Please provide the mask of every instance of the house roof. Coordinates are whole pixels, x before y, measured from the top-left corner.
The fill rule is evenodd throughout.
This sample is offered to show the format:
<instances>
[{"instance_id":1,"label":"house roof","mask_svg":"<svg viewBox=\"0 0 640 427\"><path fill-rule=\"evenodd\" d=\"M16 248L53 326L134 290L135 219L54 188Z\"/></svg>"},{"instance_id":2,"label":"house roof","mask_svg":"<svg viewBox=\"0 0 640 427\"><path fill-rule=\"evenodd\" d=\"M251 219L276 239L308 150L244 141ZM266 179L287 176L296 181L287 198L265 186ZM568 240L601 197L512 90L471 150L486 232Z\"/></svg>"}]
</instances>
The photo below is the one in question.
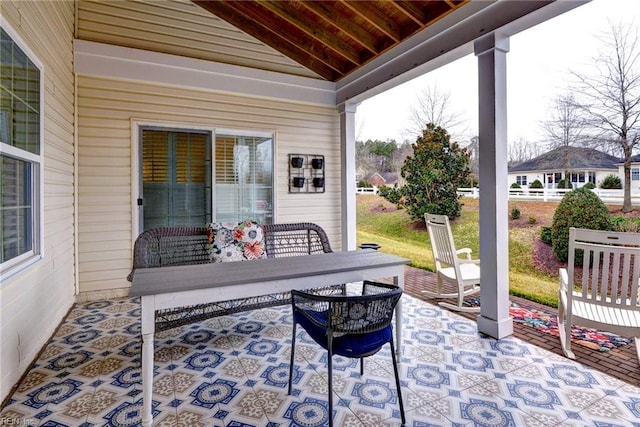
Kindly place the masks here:
<instances>
[{"instance_id":1,"label":"house roof","mask_svg":"<svg viewBox=\"0 0 640 427\"><path fill-rule=\"evenodd\" d=\"M191 0L196 4L311 70L326 80L336 82L359 70L365 75L371 70L361 70L370 63L372 70L389 61L389 55L398 64L383 71L385 75L367 81L365 87L370 87L400 75L446 54L459 57L472 52L471 42L499 28L507 37L584 3L584 0L573 0L562 2L547 0L526 1L442 0L344 0L304 1L260 0L251 1ZM380 62L375 60L386 55Z\"/></svg>"},{"instance_id":2,"label":"house roof","mask_svg":"<svg viewBox=\"0 0 640 427\"><path fill-rule=\"evenodd\" d=\"M595 169L617 169L616 165L620 162L619 158L594 149L582 147L566 147L568 158L568 169L576 170ZM509 168L509 172L546 171L555 171L565 169L565 147L560 147L541 155L533 159L519 164L513 167Z\"/></svg>"}]
</instances>

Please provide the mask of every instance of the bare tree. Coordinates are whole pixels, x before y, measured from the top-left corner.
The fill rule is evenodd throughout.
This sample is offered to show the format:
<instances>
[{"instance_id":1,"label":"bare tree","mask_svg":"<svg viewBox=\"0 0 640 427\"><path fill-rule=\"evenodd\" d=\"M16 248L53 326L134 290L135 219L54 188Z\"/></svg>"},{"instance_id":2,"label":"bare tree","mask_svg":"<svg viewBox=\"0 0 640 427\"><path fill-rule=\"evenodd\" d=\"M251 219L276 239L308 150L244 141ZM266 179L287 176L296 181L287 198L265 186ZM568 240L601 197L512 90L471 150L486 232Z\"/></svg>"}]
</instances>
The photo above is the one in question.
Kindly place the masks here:
<instances>
[{"instance_id":1,"label":"bare tree","mask_svg":"<svg viewBox=\"0 0 640 427\"><path fill-rule=\"evenodd\" d=\"M541 144L535 144L522 137L519 137L510 143L508 148L509 164L518 164L532 159L539 156L542 152L542 148Z\"/></svg>"},{"instance_id":2,"label":"bare tree","mask_svg":"<svg viewBox=\"0 0 640 427\"><path fill-rule=\"evenodd\" d=\"M570 147L581 145L584 138L586 127L586 120L581 116L582 111L579 105L577 105L573 95L569 93L556 96L551 113L551 119L542 122L542 126L548 138L548 149L563 148L564 182L565 188L569 188L570 183L569 178Z\"/></svg>"},{"instance_id":3,"label":"bare tree","mask_svg":"<svg viewBox=\"0 0 640 427\"><path fill-rule=\"evenodd\" d=\"M410 115L411 128L407 130L414 138L422 133L428 123L432 123L445 129L451 135L452 139L459 139L466 131L466 121L462 113L452 110L450 96L450 92L443 92L434 85L421 90L417 98L417 103L410 106L411 117Z\"/></svg>"},{"instance_id":4,"label":"bare tree","mask_svg":"<svg viewBox=\"0 0 640 427\"><path fill-rule=\"evenodd\" d=\"M597 130L600 138L605 141L611 141L623 155L624 169L624 193L623 212L629 212L634 209L631 204L631 160L634 148L640 146L640 49L638 42L638 30L634 24L610 24L610 31L601 37L602 46L595 60L594 74L571 73L578 79L577 89L580 96L580 107L588 114L590 126Z\"/></svg>"}]
</instances>

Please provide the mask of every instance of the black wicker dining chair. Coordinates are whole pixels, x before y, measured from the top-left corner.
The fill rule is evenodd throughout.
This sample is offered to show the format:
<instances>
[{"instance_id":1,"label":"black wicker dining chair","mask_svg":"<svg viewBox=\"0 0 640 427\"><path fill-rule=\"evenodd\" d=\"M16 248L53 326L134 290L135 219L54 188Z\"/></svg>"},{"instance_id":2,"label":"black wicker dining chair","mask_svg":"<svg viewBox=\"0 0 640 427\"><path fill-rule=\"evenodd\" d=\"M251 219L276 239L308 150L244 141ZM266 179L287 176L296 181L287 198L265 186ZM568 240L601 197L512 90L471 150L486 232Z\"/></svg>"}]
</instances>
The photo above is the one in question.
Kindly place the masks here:
<instances>
[{"instance_id":1,"label":"black wicker dining chair","mask_svg":"<svg viewBox=\"0 0 640 427\"><path fill-rule=\"evenodd\" d=\"M299 323L313 340L328 351L328 414L329 426L333 425L332 370L332 356L336 354L344 357L360 359L360 374L364 374L363 359L376 353L386 344L390 345L402 424L405 424L405 416L393 339L392 320L395 307L402 295L402 289L393 285L363 281L362 295L346 296L318 295L294 290L292 294L293 325L288 394L291 395L296 341L296 327Z\"/></svg>"}]
</instances>

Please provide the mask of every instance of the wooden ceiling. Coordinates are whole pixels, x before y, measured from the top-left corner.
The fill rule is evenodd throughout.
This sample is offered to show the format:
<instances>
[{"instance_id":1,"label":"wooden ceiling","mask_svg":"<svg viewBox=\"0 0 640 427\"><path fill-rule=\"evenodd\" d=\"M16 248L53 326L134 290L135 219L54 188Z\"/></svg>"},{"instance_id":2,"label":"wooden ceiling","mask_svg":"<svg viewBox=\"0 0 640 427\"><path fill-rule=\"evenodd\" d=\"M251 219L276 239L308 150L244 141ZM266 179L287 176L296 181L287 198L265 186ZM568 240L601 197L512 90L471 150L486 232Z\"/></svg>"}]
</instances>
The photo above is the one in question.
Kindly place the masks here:
<instances>
[{"instance_id":1,"label":"wooden ceiling","mask_svg":"<svg viewBox=\"0 0 640 427\"><path fill-rule=\"evenodd\" d=\"M256 0L250 1L192 0L198 5L280 52L326 79L335 82L460 7L470 0L285 0Z\"/></svg>"}]
</instances>

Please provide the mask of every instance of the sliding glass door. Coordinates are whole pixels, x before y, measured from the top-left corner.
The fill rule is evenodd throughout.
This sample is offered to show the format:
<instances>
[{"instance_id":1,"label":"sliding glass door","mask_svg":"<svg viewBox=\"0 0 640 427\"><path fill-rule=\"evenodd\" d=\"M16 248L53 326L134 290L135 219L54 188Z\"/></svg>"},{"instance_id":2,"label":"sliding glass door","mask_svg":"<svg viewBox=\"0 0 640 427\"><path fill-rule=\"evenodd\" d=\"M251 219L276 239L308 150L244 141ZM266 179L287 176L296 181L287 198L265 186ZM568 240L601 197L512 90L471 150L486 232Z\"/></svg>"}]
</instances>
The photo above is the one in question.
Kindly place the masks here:
<instances>
[{"instance_id":1,"label":"sliding glass door","mask_svg":"<svg viewBox=\"0 0 640 427\"><path fill-rule=\"evenodd\" d=\"M211 141L209 133L146 129L142 129L142 197L141 201L143 208L143 230L163 226L201 226L212 219L211 206Z\"/></svg>"},{"instance_id":2,"label":"sliding glass door","mask_svg":"<svg viewBox=\"0 0 640 427\"><path fill-rule=\"evenodd\" d=\"M269 223L273 223L273 134L256 134L234 131L220 131L212 138L212 133L207 131L174 130L148 127L142 127L141 132L141 195L138 203L141 208L141 230L163 226L201 226L208 222L236 222L249 219Z\"/></svg>"}]
</instances>

